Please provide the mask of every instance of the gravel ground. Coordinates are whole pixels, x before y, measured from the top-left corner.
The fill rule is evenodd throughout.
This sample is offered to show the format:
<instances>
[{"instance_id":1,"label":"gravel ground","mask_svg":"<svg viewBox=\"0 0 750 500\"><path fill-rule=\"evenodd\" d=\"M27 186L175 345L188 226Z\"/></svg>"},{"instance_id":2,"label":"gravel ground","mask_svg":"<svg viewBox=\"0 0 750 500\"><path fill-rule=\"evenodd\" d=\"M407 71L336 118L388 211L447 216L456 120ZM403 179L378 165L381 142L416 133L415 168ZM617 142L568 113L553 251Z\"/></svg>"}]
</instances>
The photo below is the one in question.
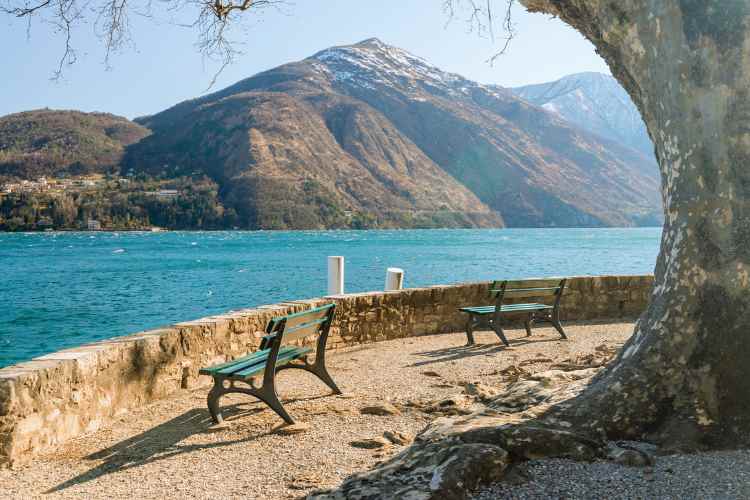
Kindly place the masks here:
<instances>
[{"instance_id":1,"label":"gravel ground","mask_svg":"<svg viewBox=\"0 0 750 500\"><path fill-rule=\"evenodd\" d=\"M628 467L609 462L583 463L560 459L549 459L533 461L519 467L516 481L509 483L499 483L474 494L473 500L508 499L610 499L750 499L750 450L741 450L687 455L658 456L653 467Z\"/></svg>"},{"instance_id":2,"label":"gravel ground","mask_svg":"<svg viewBox=\"0 0 750 500\"><path fill-rule=\"evenodd\" d=\"M333 351L328 358L329 370L346 395L330 396L325 386L309 374L295 370L280 372L278 390L290 414L310 428L306 432L287 436L271 432L281 421L272 411L244 396L227 396L221 401L228 421L222 428L213 428L205 406L206 388L195 389L128 413L108 428L78 438L16 470L0 470L0 499L51 497L100 498L238 498L269 499L298 498L318 488L335 486L350 474L366 469L403 448L397 445L376 449L353 448L352 441L380 438L386 430L414 436L434 417L408 403L418 401L435 401L461 392L464 383L477 381L499 386L503 381L500 371L514 364L532 372L546 370L553 363L591 352L603 343L617 347L632 334L632 323L569 325L566 330L571 340L562 342L551 328L535 328L535 335L527 340L522 330L509 330L510 348L501 347L492 333L482 332L476 337L480 345L465 348L465 334L447 334L397 340ZM402 410L402 414L381 416L359 413L362 407L389 402ZM699 468L693 472L697 478L704 473Z\"/></svg>"}]
</instances>

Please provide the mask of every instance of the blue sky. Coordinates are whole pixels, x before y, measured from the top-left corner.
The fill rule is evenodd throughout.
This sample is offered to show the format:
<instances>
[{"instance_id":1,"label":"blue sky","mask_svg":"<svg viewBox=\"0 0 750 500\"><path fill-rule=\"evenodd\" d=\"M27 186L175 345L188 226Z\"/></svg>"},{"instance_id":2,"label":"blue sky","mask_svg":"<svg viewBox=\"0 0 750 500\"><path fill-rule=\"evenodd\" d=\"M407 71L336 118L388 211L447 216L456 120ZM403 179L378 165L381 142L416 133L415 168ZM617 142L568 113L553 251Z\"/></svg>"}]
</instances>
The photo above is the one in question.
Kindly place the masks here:
<instances>
[{"instance_id":1,"label":"blue sky","mask_svg":"<svg viewBox=\"0 0 750 500\"><path fill-rule=\"evenodd\" d=\"M217 90L256 73L292 61L302 59L326 47L353 43L371 37L377 37L389 44L401 47L444 69L481 82L512 86L549 81L571 73L586 71L608 72L606 65L583 37L560 21L538 14L528 14L520 7L516 8L514 17L518 34L507 53L492 66L485 61L498 47L489 40L468 32L462 17L446 25L447 18L441 9L442 0L298 0L282 12L268 11L256 16L244 15L242 29L233 36L243 43L238 47L244 52L234 65L224 71L212 90ZM178 102L204 94L216 68L216 64L204 60L195 48L196 32L165 21L132 17L134 45L112 58L113 69L107 70L103 63L104 50L91 24L81 26L74 34L73 42L78 52L78 63L66 69L64 81L52 82L50 78L61 54L63 39L41 23L32 24L30 39L26 35L26 23L0 16L0 44L4 49L0 115L43 107L111 112L131 118L160 111Z\"/></svg>"}]
</instances>

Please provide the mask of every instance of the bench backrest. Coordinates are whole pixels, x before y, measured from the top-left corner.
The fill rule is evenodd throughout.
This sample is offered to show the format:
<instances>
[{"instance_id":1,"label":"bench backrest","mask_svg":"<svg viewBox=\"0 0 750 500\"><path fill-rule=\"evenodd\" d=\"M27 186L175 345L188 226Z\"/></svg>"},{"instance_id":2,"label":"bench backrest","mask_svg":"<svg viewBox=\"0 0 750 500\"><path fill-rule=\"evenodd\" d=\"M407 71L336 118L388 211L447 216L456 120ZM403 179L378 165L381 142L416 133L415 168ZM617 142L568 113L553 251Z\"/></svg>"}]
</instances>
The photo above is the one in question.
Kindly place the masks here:
<instances>
[{"instance_id":1,"label":"bench backrest","mask_svg":"<svg viewBox=\"0 0 750 500\"><path fill-rule=\"evenodd\" d=\"M321 336L324 343L332 322L335 310L335 304L331 303L323 306L273 319L269 322L266 333L276 335L276 341L281 345L316 335Z\"/></svg>"},{"instance_id":2,"label":"bench backrest","mask_svg":"<svg viewBox=\"0 0 750 500\"><path fill-rule=\"evenodd\" d=\"M565 287L566 279L533 279L529 280L506 280L493 282L490 288L490 294L499 302L505 299L516 298L533 298L554 297L555 305L558 305Z\"/></svg>"}]
</instances>

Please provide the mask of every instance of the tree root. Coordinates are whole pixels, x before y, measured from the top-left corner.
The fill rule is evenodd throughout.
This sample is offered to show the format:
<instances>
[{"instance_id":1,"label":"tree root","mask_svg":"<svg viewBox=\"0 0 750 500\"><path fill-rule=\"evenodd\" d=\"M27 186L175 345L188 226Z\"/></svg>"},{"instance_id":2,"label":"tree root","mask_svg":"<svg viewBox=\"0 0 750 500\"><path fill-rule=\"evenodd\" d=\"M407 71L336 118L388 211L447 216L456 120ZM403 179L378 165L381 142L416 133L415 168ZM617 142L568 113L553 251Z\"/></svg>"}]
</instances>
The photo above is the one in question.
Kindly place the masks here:
<instances>
[{"instance_id":1,"label":"tree root","mask_svg":"<svg viewBox=\"0 0 750 500\"><path fill-rule=\"evenodd\" d=\"M605 440L572 431L569 423L552 417L555 408L566 407L570 397L575 397L588 380L582 379L571 383L569 378L563 386L551 387L548 378L538 376L539 380L524 380L513 384L484 410L465 417L437 419L419 435L413 445L396 456L372 470L348 478L337 490L316 492L308 498L321 500L396 498L413 499L463 499L479 486L500 481L511 464L531 459L546 458L567 458L587 461L607 456L608 449Z\"/></svg>"},{"instance_id":2,"label":"tree root","mask_svg":"<svg viewBox=\"0 0 750 500\"><path fill-rule=\"evenodd\" d=\"M648 434L664 445L671 442L663 436L665 427L680 430L677 441L683 445L698 442L702 433L687 432L689 421L672 419L666 421L653 419L640 399L624 397L620 381L596 375L597 368L571 371L552 370L530 375L511 384L500 394L484 402L484 409L467 416L437 418L421 433L410 448L370 471L350 477L336 490L314 493L310 498L322 500L395 498L418 499L463 499L480 486L501 480L509 466L528 460L546 458L565 458L582 461L607 458L623 465L646 465L652 461L648 454L633 448L611 444L610 440L641 439ZM651 400L642 396L644 401L656 401L658 383L650 387Z\"/></svg>"},{"instance_id":3,"label":"tree root","mask_svg":"<svg viewBox=\"0 0 750 500\"><path fill-rule=\"evenodd\" d=\"M373 470L350 477L337 490L314 493L309 498L320 500L401 498L406 499L465 499L470 492L481 486L501 480L510 465L527 459L550 458L568 458L585 461L606 457L607 448L605 444L567 430L552 428L536 420L509 424L501 417L492 417L477 415L473 420L472 429L447 436L439 432L423 434L411 447ZM463 428L469 424L464 421Z\"/></svg>"}]
</instances>

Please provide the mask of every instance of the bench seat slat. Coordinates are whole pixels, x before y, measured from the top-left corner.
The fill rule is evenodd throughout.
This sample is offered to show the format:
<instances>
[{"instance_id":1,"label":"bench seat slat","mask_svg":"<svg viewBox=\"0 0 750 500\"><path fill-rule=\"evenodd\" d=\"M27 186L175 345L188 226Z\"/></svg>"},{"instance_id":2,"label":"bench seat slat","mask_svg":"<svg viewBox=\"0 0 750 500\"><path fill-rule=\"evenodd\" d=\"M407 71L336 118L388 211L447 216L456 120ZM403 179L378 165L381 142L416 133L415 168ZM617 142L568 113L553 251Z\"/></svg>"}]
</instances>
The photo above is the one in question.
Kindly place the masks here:
<instances>
[{"instance_id":1,"label":"bench seat slat","mask_svg":"<svg viewBox=\"0 0 750 500\"><path fill-rule=\"evenodd\" d=\"M546 304L538 303L525 303L523 304L514 304L502 305L501 308L502 311L508 310L521 309L551 309L554 307Z\"/></svg>"},{"instance_id":2,"label":"bench seat slat","mask_svg":"<svg viewBox=\"0 0 750 500\"><path fill-rule=\"evenodd\" d=\"M537 287L535 288L523 288L525 289L516 288L510 289L506 288L504 292L501 290L494 290L490 292L497 296L502 293L504 298L543 297L551 297L555 296L559 293L560 289L559 287Z\"/></svg>"},{"instance_id":3,"label":"bench seat slat","mask_svg":"<svg viewBox=\"0 0 750 500\"><path fill-rule=\"evenodd\" d=\"M299 326L300 324L309 322L318 319L326 317L329 313L334 304L330 304L320 307L307 310L281 317L272 318L269 323L268 332L274 332L282 322L285 322L285 328L287 329Z\"/></svg>"},{"instance_id":4,"label":"bench seat slat","mask_svg":"<svg viewBox=\"0 0 750 500\"><path fill-rule=\"evenodd\" d=\"M502 310L520 309L535 308L553 308L553 306L545 304L537 303L524 303L520 304L506 304L502 305ZM492 305L488 306L481 306L465 307L459 309L465 311L481 311L485 310L494 311L496 306Z\"/></svg>"},{"instance_id":5,"label":"bench seat slat","mask_svg":"<svg viewBox=\"0 0 750 500\"><path fill-rule=\"evenodd\" d=\"M532 279L530 280L509 280L505 281L505 285L506 289L538 288L553 287L559 287L561 279ZM493 288L498 288L504 281L495 281Z\"/></svg>"},{"instance_id":6,"label":"bench seat slat","mask_svg":"<svg viewBox=\"0 0 750 500\"><path fill-rule=\"evenodd\" d=\"M210 375L220 370L228 367L255 359L260 357L267 356L268 349L258 351L254 352L240 358L239 358L209 367L201 368L200 372L201 374Z\"/></svg>"},{"instance_id":7,"label":"bench seat slat","mask_svg":"<svg viewBox=\"0 0 750 500\"><path fill-rule=\"evenodd\" d=\"M306 354L312 351L313 348L305 347L303 348L295 348L282 354L280 353L277 359L276 366L281 366L301 357ZM255 374L259 373L265 370L266 365L266 361L264 360L255 364L256 365L249 366L239 371L232 373L231 378L236 378L243 379Z\"/></svg>"},{"instance_id":8,"label":"bench seat slat","mask_svg":"<svg viewBox=\"0 0 750 500\"><path fill-rule=\"evenodd\" d=\"M560 289L559 285L554 287L544 287L522 288L506 288L505 290L506 294L507 292L530 291L528 292L535 291L555 291ZM495 293L502 291L502 289L491 289L490 292Z\"/></svg>"},{"instance_id":9,"label":"bench seat slat","mask_svg":"<svg viewBox=\"0 0 750 500\"><path fill-rule=\"evenodd\" d=\"M329 320L326 318L321 318L308 322L299 324L299 325L293 328L287 328L283 333L283 342L291 342L308 337L315 334L320 330L320 325Z\"/></svg>"},{"instance_id":10,"label":"bench seat slat","mask_svg":"<svg viewBox=\"0 0 750 500\"><path fill-rule=\"evenodd\" d=\"M227 376L245 368L259 363L264 365L270 353L270 349L265 349L253 353L247 356L225 363L207 368L201 369L200 373L207 375L220 375ZM279 356L298 349L292 346L285 346L280 349Z\"/></svg>"},{"instance_id":11,"label":"bench seat slat","mask_svg":"<svg viewBox=\"0 0 750 500\"><path fill-rule=\"evenodd\" d=\"M259 365L264 367L270 353L270 349L262 351L263 355L237 365L228 367L221 370L216 373L224 376L235 375L242 371ZM295 353L299 348L290 346L281 348L279 352L278 359ZM312 349L308 348L308 351Z\"/></svg>"},{"instance_id":12,"label":"bench seat slat","mask_svg":"<svg viewBox=\"0 0 750 500\"><path fill-rule=\"evenodd\" d=\"M295 316L288 316L286 322L286 332L290 329L296 328L302 325L314 322L320 320L315 324L320 324L326 320L329 312L330 307L323 308L315 309L303 313L299 313Z\"/></svg>"},{"instance_id":13,"label":"bench seat slat","mask_svg":"<svg viewBox=\"0 0 750 500\"><path fill-rule=\"evenodd\" d=\"M558 290L549 290L531 291L531 292L523 290L507 291L503 295L503 299L509 299L513 298L518 299L525 298L526 300L543 297L553 297L558 294Z\"/></svg>"},{"instance_id":14,"label":"bench seat slat","mask_svg":"<svg viewBox=\"0 0 750 500\"><path fill-rule=\"evenodd\" d=\"M525 303L523 304L514 304L502 305L501 312L527 311L553 309L553 306L539 303ZM468 307L460 308L460 311L478 314L490 314L495 312L495 306L479 306L475 307Z\"/></svg>"},{"instance_id":15,"label":"bench seat slat","mask_svg":"<svg viewBox=\"0 0 750 500\"><path fill-rule=\"evenodd\" d=\"M246 367L259 363L265 363L265 361L268 357L270 353L270 348L255 352L255 356L249 356L241 361L220 369L214 372L219 375L229 375Z\"/></svg>"}]
</instances>

